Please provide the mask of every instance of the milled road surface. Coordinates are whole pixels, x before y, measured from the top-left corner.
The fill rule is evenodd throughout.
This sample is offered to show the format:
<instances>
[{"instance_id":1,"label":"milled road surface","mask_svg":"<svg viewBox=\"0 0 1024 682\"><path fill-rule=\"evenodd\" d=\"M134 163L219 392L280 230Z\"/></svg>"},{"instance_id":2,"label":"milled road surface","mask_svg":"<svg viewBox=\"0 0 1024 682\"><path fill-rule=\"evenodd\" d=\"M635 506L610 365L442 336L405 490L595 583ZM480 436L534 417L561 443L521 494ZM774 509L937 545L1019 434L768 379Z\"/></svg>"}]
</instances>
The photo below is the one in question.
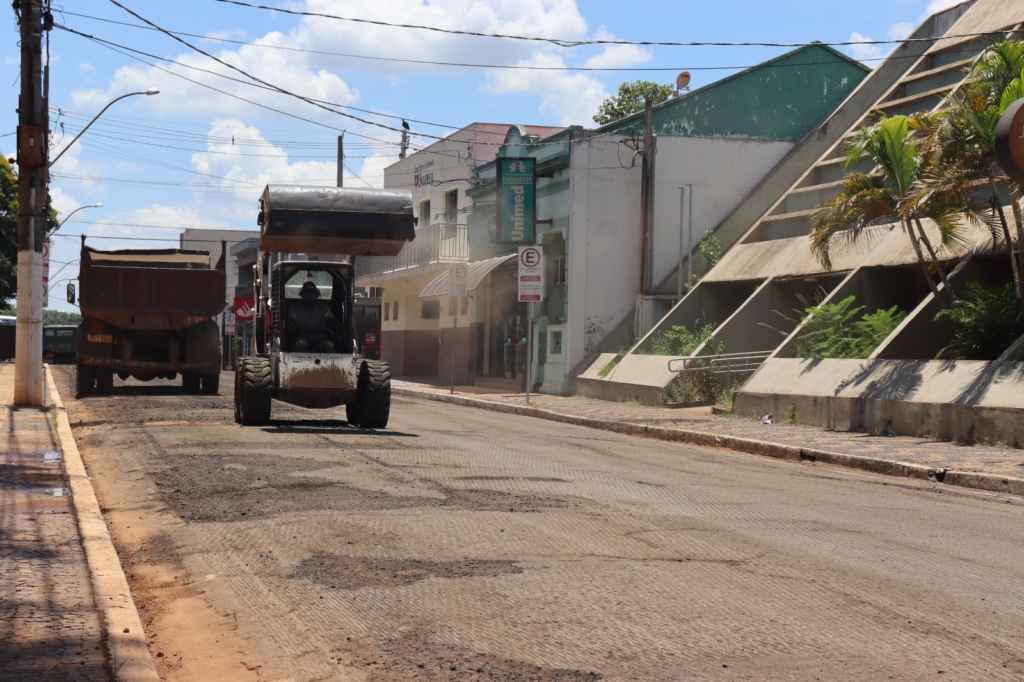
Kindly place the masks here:
<instances>
[{"instance_id":1,"label":"milled road surface","mask_svg":"<svg viewBox=\"0 0 1024 682\"><path fill-rule=\"evenodd\" d=\"M75 431L126 566L165 679L378 680L1009 680L1024 679L1024 505L1010 497L945 491L904 481L766 460L413 399L395 399L389 430L369 433L346 425L343 411L311 412L274 403L276 421L267 428L241 428L233 423L227 373L219 397L182 396L177 388L119 383L113 396L72 400L73 372L55 371Z\"/></svg>"}]
</instances>

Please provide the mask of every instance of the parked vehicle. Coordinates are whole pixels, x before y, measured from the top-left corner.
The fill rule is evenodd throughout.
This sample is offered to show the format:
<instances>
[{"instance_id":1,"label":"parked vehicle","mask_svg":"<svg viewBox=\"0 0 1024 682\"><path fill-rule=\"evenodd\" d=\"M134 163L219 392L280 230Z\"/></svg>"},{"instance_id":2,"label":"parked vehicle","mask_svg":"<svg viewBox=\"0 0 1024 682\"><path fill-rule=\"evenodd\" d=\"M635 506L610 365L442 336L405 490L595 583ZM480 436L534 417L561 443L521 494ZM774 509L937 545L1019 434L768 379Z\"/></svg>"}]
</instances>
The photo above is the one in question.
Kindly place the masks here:
<instances>
[{"instance_id":1,"label":"parked vehicle","mask_svg":"<svg viewBox=\"0 0 1024 682\"><path fill-rule=\"evenodd\" d=\"M381 318L382 304L380 298L355 298L355 306L357 338L362 346L364 356L368 359L379 360L381 349Z\"/></svg>"},{"instance_id":2,"label":"parked vehicle","mask_svg":"<svg viewBox=\"0 0 1024 682\"><path fill-rule=\"evenodd\" d=\"M390 372L387 363L367 358L357 330L354 291L354 267L352 263L314 260L289 260L289 254L345 254L353 259L361 255L396 255L405 243L415 237L411 194L408 190L267 186L261 199L258 220L261 230L259 251L254 269L256 355L238 359L235 380L235 419L243 425L262 425L270 421L272 398L311 409L345 406L349 423L369 428L384 428L388 424L391 399ZM328 321L322 333L310 334L304 315ZM312 299L301 299L304 292Z\"/></svg>"},{"instance_id":3,"label":"parked vehicle","mask_svg":"<svg viewBox=\"0 0 1024 682\"><path fill-rule=\"evenodd\" d=\"M67 363L74 363L76 360L77 346L76 342L78 326L74 325L52 325L43 327L43 355L44 361L56 364Z\"/></svg>"},{"instance_id":4,"label":"parked vehicle","mask_svg":"<svg viewBox=\"0 0 1024 682\"><path fill-rule=\"evenodd\" d=\"M16 319L12 316L0 316L0 361L6 361L14 359L16 350Z\"/></svg>"},{"instance_id":5,"label":"parked vehicle","mask_svg":"<svg viewBox=\"0 0 1024 682\"><path fill-rule=\"evenodd\" d=\"M101 251L86 247L83 242L80 266L80 306L83 317L77 340L77 390L80 395L111 390L115 373L124 380L131 376L144 382L157 378L174 379L180 374L186 392L218 393L221 362L220 332L214 317L225 309L225 245L216 266L211 270L209 252L181 249Z\"/></svg>"}]
</instances>

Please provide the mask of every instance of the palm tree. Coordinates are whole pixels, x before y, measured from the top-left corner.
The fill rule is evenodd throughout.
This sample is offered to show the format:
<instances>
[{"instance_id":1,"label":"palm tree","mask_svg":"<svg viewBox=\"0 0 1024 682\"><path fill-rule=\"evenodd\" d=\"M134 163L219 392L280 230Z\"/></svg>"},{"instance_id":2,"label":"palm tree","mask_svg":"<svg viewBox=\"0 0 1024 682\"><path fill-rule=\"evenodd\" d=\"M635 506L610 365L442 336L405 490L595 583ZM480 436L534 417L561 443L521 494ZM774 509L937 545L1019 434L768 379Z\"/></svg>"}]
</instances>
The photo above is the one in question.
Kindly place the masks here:
<instances>
[{"instance_id":1,"label":"palm tree","mask_svg":"<svg viewBox=\"0 0 1024 682\"><path fill-rule=\"evenodd\" d=\"M876 170L869 174L854 172L847 174L836 197L818 207L811 219L812 227L810 235L812 251L826 268L831 269L832 249L848 247L871 225L899 224L910 241L929 287L936 298L942 297L931 273L935 270L944 286L945 297L951 304L957 298L937 254L921 224L921 218L931 218L938 227L941 239L940 248L953 251L962 250L966 243L961 216L965 212L974 219L974 210L958 187L937 191L926 201L913 201L913 191L927 165L907 118L903 116L888 117L882 112L874 123L866 124L844 144L847 168L857 164L865 154L876 164ZM921 246L929 252L927 260Z\"/></svg>"},{"instance_id":2,"label":"palm tree","mask_svg":"<svg viewBox=\"0 0 1024 682\"><path fill-rule=\"evenodd\" d=\"M966 196L976 193L976 186L983 183L989 188L990 223L997 218L1010 256L1016 295L1024 305L1024 254L1020 251L1024 242L1024 220L1017 202L1022 190L1000 172L995 154L995 135L1000 117L1012 101L1024 96L1020 73L1024 66L1024 42L1005 40L991 46L981 53L972 66L970 80L965 87L946 97L947 109L920 120L925 146L931 165L915 192L914 202L928 202L935 192L953 192ZM1008 183L1011 189L1011 201L1017 236L1016 249L1003 212L998 190L998 183Z\"/></svg>"}]
</instances>

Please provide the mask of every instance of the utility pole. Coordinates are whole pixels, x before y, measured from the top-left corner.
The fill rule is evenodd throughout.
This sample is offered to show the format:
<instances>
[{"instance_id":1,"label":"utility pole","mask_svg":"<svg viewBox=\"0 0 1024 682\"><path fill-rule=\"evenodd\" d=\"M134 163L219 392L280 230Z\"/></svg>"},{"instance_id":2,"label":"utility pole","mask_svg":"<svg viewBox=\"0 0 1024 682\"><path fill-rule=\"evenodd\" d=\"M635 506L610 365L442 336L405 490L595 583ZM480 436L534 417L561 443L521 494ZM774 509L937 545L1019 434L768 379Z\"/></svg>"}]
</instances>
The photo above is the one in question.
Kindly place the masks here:
<instances>
[{"instance_id":1,"label":"utility pole","mask_svg":"<svg viewBox=\"0 0 1024 682\"><path fill-rule=\"evenodd\" d=\"M642 165L641 192L640 270L637 301L637 312L635 320L635 337L638 341L644 334L644 302L649 286L649 252L652 214L653 210L655 142L653 132L653 101L649 97L645 102L643 140L641 152Z\"/></svg>"},{"instance_id":2,"label":"utility pole","mask_svg":"<svg viewBox=\"0 0 1024 682\"><path fill-rule=\"evenodd\" d=\"M42 38L45 20L49 23L49 13L44 14L41 0L16 0L15 5L19 20L21 47L21 91L18 107L18 187L19 209L18 235L16 361L14 389L14 404L19 405L43 405L42 326L42 251L46 228L45 213L47 189L48 113L44 93L42 54Z\"/></svg>"},{"instance_id":3,"label":"utility pole","mask_svg":"<svg viewBox=\"0 0 1024 682\"><path fill-rule=\"evenodd\" d=\"M402 134L400 150L400 159L404 159L406 158L409 142L409 134L407 130L403 130Z\"/></svg>"},{"instance_id":4,"label":"utility pole","mask_svg":"<svg viewBox=\"0 0 1024 682\"><path fill-rule=\"evenodd\" d=\"M343 143L344 133L338 136L337 163L337 187L343 187L344 165L344 158Z\"/></svg>"}]
</instances>

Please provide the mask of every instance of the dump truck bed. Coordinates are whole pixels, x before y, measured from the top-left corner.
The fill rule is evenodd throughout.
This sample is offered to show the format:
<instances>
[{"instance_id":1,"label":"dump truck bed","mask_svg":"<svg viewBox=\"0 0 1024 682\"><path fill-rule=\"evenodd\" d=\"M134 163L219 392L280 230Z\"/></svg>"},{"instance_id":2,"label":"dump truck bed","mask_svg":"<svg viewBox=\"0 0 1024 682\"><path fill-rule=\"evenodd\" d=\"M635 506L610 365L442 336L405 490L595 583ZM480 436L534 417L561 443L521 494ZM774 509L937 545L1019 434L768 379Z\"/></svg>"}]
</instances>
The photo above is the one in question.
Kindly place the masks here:
<instances>
[{"instance_id":1,"label":"dump truck bed","mask_svg":"<svg viewBox=\"0 0 1024 682\"><path fill-rule=\"evenodd\" d=\"M175 330L198 324L222 312L225 306L226 278L221 262L216 270L209 267L209 252L177 249L150 250L99 251L83 246L80 270L80 306L82 313L124 329Z\"/></svg>"}]
</instances>

